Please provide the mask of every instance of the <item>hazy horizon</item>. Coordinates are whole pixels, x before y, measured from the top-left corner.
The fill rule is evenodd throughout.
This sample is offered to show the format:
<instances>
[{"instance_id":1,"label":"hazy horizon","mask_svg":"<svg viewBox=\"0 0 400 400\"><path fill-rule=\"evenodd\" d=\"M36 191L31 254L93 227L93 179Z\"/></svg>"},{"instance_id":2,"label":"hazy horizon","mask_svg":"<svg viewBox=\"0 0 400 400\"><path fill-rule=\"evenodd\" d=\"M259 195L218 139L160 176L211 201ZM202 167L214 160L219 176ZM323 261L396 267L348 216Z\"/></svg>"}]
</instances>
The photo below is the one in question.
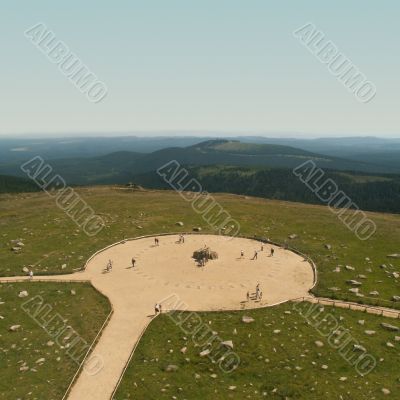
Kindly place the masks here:
<instances>
[{"instance_id":1,"label":"hazy horizon","mask_svg":"<svg viewBox=\"0 0 400 400\"><path fill-rule=\"evenodd\" d=\"M302 139L306 140L319 139L346 139L353 138L366 139L371 138L393 140L400 140L400 135L384 135L350 134L334 134L324 135L323 133L317 134L298 132L242 132L221 132L209 130L197 131L186 130L178 131L171 131L167 130L165 131L111 132L72 132L42 133L32 132L28 133L0 134L0 139L55 139L72 138L76 139L83 138L110 138L129 137L146 138L169 137L177 137L220 138L228 138L255 137L277 139Z\"/></svg>"}]
</instances>

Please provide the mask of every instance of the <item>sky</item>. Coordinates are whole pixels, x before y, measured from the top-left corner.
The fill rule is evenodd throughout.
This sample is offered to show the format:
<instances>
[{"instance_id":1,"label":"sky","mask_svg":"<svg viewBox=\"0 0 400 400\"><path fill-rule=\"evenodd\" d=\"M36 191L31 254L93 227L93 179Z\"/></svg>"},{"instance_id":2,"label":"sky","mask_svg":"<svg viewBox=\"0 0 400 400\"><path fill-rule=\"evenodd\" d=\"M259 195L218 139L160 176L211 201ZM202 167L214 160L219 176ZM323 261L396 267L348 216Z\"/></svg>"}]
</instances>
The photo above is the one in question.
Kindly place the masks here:
<instances>
[{"instance_id":1,"label":"sky","mask_svg":"<svg viewBox=\"0 0 400 400\"><path fill-rule=\"evenodd\" d=\"M73 0L67 2L14 0L2 3L0 16L1 50L0 136L30 135L75 135L83 133L113 135L160 132L191 134L218 132L224 134L266 134L273 136L321 137L326 136L363 136L400 137L399 89L400 55L398 45L400 37L400 2L359 0L327 2L318 1L216 0L77 1ZM310 23L319 31L376 87L376 95L368 102L361 102L292 32ZM47 55L25 32L38 23L54 36L54 43L62 42L108 91L100 102L90 101Z\"/></svg>"}]
</instances>

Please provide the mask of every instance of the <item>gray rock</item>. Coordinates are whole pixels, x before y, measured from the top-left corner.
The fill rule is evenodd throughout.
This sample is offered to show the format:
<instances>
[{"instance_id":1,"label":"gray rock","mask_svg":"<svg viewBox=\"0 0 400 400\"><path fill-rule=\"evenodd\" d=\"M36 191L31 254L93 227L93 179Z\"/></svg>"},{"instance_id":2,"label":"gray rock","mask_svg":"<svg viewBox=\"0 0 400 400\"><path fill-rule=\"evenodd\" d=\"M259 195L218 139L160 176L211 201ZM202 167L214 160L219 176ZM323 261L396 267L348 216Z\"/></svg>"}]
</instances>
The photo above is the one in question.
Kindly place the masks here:
<instances>
[{"instance_id":1,"label":"gray rock","mask_svg":"<svg viewBox=\"0 0 400 400\"><path fill-rule=\"evenodd\" d=\"M23 298L28 296L29 295L27 291L25 290L23 291L21 291L18 295L18 297Z\"/></svg>"},{"instance_id":2,"label":"gray rock","mask_svg":"<svg viewBox=\"0 0 400 400\"><path fill-rule=\"evenodd\" d=\"M176 222L177 227L178 226L182 226L180 227L184 226L184 223L182 221L180 221Z\"/></svg>"},{"instance_id":3,"label":"gray rock","mask_svg":"<svg viewBox=\"0 0 400 400\"><path fill-rule=\"evenodd\" d=\"M232 340L229 340L221 342L221 346L222 345L229 348L233 349L234 346Z\"/></svg>"},{"instance_id":4,"label":"gray rock","mask_svg":"<svg viewBox=\"0 0 400 400\"><path fill-rule=\"evenodd\" d=\"M251 317L247 316L243 316L242 318L242 322L247 323L255 322L253 321L255 320Z\"/></svg>"},{"instance_id":5,"label":"gray rock","mask_svg":"<svg viewBox=\"0 0 400 400\"><path fill-rule=\"evenodd\" d=\"M329 244L325 244L325 248L328 250L331 250L332 248L333 247Z\"/></svg>"},{"instance_id":6,"label":"gray rock","mask_svg":"<svg viewBox=\"0 0 400 400\"><path fill-rule=\"evenodd\" d=\"M354 346L353 344L353 350L355 351L359 351L366 352L366 348L364 346L355 344Z\"/></svg>"},{"instance_id":7,"label":"gray rock","mask_svg":"<svg viewBox=\"0 0 400 400\"><path fill-rule=\"evenodd\" d=\"M400 254L398 253L393 254L387 255L388 258L394 258L398 259L400 258Z\"/></svg>"},{"instance_id":8,"label":"gray rock","mask_svg":"<svg viewBox=\"0 0 400 400\"><path fill-rule=\"evenodd\" d=\"M379 296L379 292L377 291L373 291L369 293L369 295L374 296Z\"/></svg>"},{"instance_id":9,"label":"gray rock","mask_svg":"<svg viewBox=\"0 0 400 400\"><path fill-rule=\"evenodd\" d=\"M9 330L10 331L14 332L18 330L20 330L18 329L22 326L20 325L14 325L10 327Z\"/></svg>"},{"instance_id":10,"label":"gray rock","mask_svg":"<svg viewBox=\"0 0 400 400\"><path fill-rule=\"evenodd\" d=\"M393 301L398 302L400 301L400 296L393 296L392 299Z\"/></svg>"},{"instance_id":11,"label":"gray rock","mask_svg":"<svg viewBox=\"0 0 400 400\"><path fill-rule=\"evenodd\" d=\"M195 227L194 226L193 231L198 232L202 231L202 228L200 227Z\"/></svg>"},{"instance_id":12,"label":"gray rock","mask_svg":"<svg viewBox=\"0 0 400 400\"><path fill-rule=\"evenodd\" d=\"M207 356L209 353L210 355L211 350L210 349L206 349L204 350L198 354L202 357Z\"/></svg>"},{"instance_id":13,"label":"gray rock","mask_svg":"<svg viewBox=\"0 0 400 400\"><path fill-rule=\"evenodd\" d=\"M396 332L400 331L400 328L396 326L386 323L381 323L381 326L385 329L390 331L394 331Z\"/></svg>"},{"instance_id":14,"label":"gray rock","mask_svg":"<svg viewBox=\"0 0 400 400\"><path fill-rule=\"evenodd\" d=\"M366 330L365 333L366 334L370 336L375 334L376 332L377 331L370 330Z\"/></svg>"},{"instance_id":15,"label":"gray rock","mask_svg":"<svg viewBox=\"0 0 400 400\"><path fill-rule=\"evenodd\" d=\"M177 365L171 364L165 367L165 369L166 372L174 372L178 371L179 367Z\"/></svg>"},{"instance_id":16,"label":"gray rock","mask_svg":"<svg viewBox=\"0 0 400 400\"><path fill-rule=\"evenodd\" d=\"M296 234L292 234L287 237L290 239L295 239L299 236Z\"/></svg>"},{"instance_id":17,"label":"gray rock","mask_svg":"<svg viewBox=\"0 0 400 400\"><path fill-rule=\"evenodd\" d=\"M348 280L347 283L355 286L359 286L363 284L362 283L358 281L354 280Z\"/></svg>"}]
</instances>

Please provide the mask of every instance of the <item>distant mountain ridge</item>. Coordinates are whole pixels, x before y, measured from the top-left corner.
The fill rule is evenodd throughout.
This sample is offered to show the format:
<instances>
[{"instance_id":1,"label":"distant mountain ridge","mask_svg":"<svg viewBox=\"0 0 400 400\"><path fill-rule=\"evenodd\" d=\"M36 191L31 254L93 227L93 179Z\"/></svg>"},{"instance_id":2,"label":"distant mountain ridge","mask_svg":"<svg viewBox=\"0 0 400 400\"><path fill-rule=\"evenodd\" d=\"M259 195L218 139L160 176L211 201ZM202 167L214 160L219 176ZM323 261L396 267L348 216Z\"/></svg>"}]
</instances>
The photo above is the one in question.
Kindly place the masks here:
<instances>
[{"instance_id":1,"label":"distant mountain ridge","mask_svg":"<svg viewBox=\"0 0 400 400\"><path fill-rule=\"evenodd\" d=\"M236 140L219 139L217 140L209 140L184 147L170 147L149 153L144 153L125 151L119 151L100 156L84 158L71 158L47 160L57 173L63 176L65 180L71 184L99 184L122 183L133 180L136 175L154 171L174 159L182 165L196 166L219 165L245 167L286 168L292 169L307 160L313 160L320 168L335 170L385 173L388 169L373 164L324 155L293 147L276 144L268 144L246 143ZM0 165L0 173L22 176L22 172L16 164Z\"/></svg>"}]
</instances>

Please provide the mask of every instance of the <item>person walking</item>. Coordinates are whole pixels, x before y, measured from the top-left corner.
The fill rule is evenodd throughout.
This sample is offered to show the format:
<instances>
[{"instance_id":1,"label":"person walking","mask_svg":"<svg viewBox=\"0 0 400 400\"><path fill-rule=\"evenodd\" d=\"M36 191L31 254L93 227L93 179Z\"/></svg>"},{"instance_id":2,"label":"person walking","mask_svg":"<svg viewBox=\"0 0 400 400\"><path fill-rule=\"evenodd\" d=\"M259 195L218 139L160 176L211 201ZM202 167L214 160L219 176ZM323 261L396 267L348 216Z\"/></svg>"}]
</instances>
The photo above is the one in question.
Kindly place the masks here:
<instances>
[{"instance_id":1,"label":"person walking","mask_svg":"<svg viewBox=\"0 0 400 400\"><path fill-rule=\"evenodd\" d=\"M256 286L256 300L260 299L259 298L260 290L260 285L259 282Z\"/></svg>"},{"instance_id":2,"label":"person walking","mask_svg":"<svg viewBox=\"0 0 400 400\"><path fill-rule=\"evenodd\" d=\"M241 250L241 258L245 257L244 256L244 252L245 251Z\"/></svg>"},{"instance_id":3,"label":"person walking","mask_svg":"<svg viewBox=\"0 0 400 400\"><path fill-rule=\"evenodd\" d=\"M136 261L135 258L132 258L131 263L132 261L132 268L136 267L135 266Z\"/></svg>"},{"instance_id":4,"label":"person walking","mask_svg":"<svg viewBox=\"0 0 400 400\"><path fill-rule=\"evenodd\" d=\"M247 302L249 302L250 298L250 294L248 290L246 296Z\"/></svg>"},{"instance_id":5,"label":"person walking","mask_svg":"<svg viewBox=\"0 0 400 400\"><path fill-rule=\"evenodd\" d=\"M29 272L29 279L32 280L33 278L33 272L31 269Z\"/></svg>"},{"instance_id":6,"label":"person walking","mask_svg":"<svg viewBox=\"0 0 400 400\"><path fill-rule=\"evenodd\" d=\"M252 260L256 260L258 256L258 252L256 250L254 254L254 255L252 259Z\"/></svg>"},{"instance_id":7,"label":"person walking","mask_svg":"<svg viewBox=\"0 0 400 400\"><path fill-rule=\"evenodd\" d=\"M273 257L274 255L274 248L271 247L270 256Z\"/></svg>"},{"instance_id":8,"label":"person walking","mask_svg":"<svg viewBox=\"0 0 400 400\"><path fill-rule=\"evenodd\" d=\"M157 302L155 305L155 314L156 316L159 312L159 305Z\"/></svg>"}]
</instances>

